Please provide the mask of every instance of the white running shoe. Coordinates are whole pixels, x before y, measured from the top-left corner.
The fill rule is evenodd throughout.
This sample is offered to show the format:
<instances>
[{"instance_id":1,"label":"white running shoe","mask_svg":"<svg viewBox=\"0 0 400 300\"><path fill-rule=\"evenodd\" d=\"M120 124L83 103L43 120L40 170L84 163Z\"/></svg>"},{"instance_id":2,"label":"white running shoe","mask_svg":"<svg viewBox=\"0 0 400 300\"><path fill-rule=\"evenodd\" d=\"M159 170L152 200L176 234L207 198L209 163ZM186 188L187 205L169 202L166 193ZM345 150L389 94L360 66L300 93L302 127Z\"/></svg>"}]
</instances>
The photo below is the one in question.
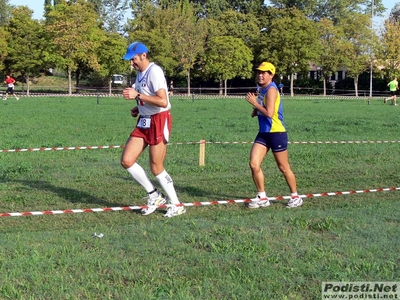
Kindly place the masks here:
<instances>
[{"instance_id":1,"label":"white running shoe","mask_svg":"<svg viewBox=\"0 0 400 300\"><path fill-rule=\"evenodd\" d=\"M16 98L17 102L19 99L17 96Z\"/></svg>"},{"instance_id":2,"label":"white running shoe","mask_svg":"<svg viewBox=\"0 0 400 300\"><path fill-rule=\"evenodd\" d=\"M294 208L302 205L303 203L303 202L302 198L298 196L293 196L295 197L291 197L291 198L287 204L287 207L290 208Z\"/></svg>"},{"instance_id":3,"label":"white running shoe","mask_svg":"<svg viewBox=\"0 0 400 300\"><path fill-rule=\"evenodd\" d=\"M166 198L161 192L157 192L157 194L156 196L152 196L148 195L147 206L151 206L152 207L144 208L141 211L142 215L148 215L154 212L157 208L159 206L166 203Z\"/></svg>"},{"instance_id":4,"label":"white running shoe","mask_svg":"<svg viewBox=\"0 0 400 300\"><path fill-rule=\"evenodd\" d=\"M187 212L184 206L173 206L168 208L166 213L162 216L170 218L176 216L181 215Z\"/></svg>"},{"instance_id":5,"label":"white running shoe","mask_svg":"<svg viewBox=\"0 0 400 300\"><path fill-rule=\"evenodd\" d=\"M4 97L1 99L4 100L4 101L8 99Z\"/></svg>"},{"instance_id":6,"label":"white running shoe","mask_svg":"<svg viewBox=\"0 0 400 300\"><path fill-rule=\"evenodd\" d=\"M270 202L269 202L268 198L261 198L257 197L253 199L252 200L251 198L252 202L248 203L247 207L250 208L257 208L270 206Z\"/></svg>"}]
</instances>

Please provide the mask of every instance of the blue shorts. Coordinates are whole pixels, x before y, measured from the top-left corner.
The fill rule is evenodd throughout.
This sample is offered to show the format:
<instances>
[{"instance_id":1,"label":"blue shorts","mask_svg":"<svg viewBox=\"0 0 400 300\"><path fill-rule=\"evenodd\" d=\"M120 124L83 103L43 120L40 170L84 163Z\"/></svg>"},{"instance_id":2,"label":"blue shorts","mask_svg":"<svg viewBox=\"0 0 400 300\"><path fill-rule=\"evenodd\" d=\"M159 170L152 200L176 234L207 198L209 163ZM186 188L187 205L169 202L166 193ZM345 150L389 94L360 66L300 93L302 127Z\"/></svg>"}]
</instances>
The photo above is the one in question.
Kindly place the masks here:
<instances>
[{"instance_id":1,"label":"blue shorts","mask_svg":"<svg viewBox=\"0 0 400 300\"><path fill-rule=\"evenodd\" d=\"M277 132L271 133L259 132L255 139L254 143L257 143L263 145L267 148L272 150L272 152L279 152L287 150L288 141L288 137L287 132Z\"/></svg>"}]
</instances>

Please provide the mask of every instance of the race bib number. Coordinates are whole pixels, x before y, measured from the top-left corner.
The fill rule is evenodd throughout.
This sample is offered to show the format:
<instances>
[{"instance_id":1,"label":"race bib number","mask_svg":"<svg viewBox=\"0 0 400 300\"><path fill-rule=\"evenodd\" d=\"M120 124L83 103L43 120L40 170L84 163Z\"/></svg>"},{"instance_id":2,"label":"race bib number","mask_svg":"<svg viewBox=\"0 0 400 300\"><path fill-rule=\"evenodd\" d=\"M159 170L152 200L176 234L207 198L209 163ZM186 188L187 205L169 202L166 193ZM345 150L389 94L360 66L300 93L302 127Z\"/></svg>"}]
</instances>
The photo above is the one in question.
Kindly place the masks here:
<instances>
[{"instance_id":1,"label":"race bib number","mask_svg":"<svg viewBox=\"0 0 400 300\"><path fill-rule=\"evenodd\" d=\"M144 129L149 129L151 125L151 116L141 116L137 125L137 127Z\"/></svg>"}]
</instances>

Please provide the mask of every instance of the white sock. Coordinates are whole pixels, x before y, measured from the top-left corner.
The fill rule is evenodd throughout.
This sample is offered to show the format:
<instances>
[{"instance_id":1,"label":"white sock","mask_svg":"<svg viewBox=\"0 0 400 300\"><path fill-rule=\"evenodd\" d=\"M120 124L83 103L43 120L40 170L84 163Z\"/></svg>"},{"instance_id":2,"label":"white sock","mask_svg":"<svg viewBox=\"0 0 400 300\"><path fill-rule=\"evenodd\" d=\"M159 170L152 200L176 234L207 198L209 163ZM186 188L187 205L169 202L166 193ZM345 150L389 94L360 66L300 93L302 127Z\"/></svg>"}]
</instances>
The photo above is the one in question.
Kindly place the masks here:
<instances>
[{"instance_id":1,"label":"white sock","mask_svg":"<svg viewBox=\"0 0 400 300\"><path fill-rule=\"evenodd\" d=\"M267 198L265 190L264 192L258 192L257 196L258 196L259 199L263 199Z\"/></svg>"},{"instance_id":2,"label":"white sock","mask_svg":"<svg viewBox=\"0 0 400 300\"><path fill-rule=\"evenodd\" d=\"M169 200L171 204L179 204L180 202L177 196L173 183L173 181L169 174L164 170L163 172L156 176L156 177L164 191L167 193Z\"/></svg>"},{"instance_id":3,"label":"white sock","mask_svg":"<svg viewBox=\"0 0 400 300\"><path fill-rule=\"evenodd\" d=\"M291 197L299 196L298 195L298 193L296 192L292 193L291 192Z\"/></svg>"},{"instance_id":4,"label":"white sock","mask_svg":"<svg viewBox=\"0 0 400 300\"><path fill-rule=\"evenodd\" d=\"M141 166L136 163L130 167L126 169L139 184L143 186L147 193L153 192L155 188L154 187L150 180L148 178L144 170Z\"/></svg>"}]
</instances>

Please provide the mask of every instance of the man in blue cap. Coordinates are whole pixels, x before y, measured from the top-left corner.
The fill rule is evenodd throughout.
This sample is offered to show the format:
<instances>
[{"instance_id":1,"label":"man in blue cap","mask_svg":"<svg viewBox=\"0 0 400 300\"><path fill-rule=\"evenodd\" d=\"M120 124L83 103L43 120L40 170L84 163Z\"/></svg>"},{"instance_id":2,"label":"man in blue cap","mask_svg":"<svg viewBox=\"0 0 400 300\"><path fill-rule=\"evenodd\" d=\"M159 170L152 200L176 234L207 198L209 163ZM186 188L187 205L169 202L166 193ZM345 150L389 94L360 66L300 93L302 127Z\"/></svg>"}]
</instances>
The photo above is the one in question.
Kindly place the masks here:
<instances>
[{"instance_id":1,"label":"man in blue cap","mask_svg":"<svg viewBox=\"0 0 400 300\"><path fill-rule=\"evenodd\" d=\"M137 160L143 151L149 146L149 157L151 170L154 175L167 195L172 206L169 207L163 217L172 217L180 215L186 212L185 208L178 199L174 186L173 181L164 168L164 161L166 156L167 144L169 140L172 127L172 119L170 111L171 106L168 95L168 91L166 79L163 71L160 66L149 60L148 49L142 42L134 42L128 46L126 53L123 57L124 60L129 60L131 65L137 72L135 88L126 88L123 92L123 97L127 100L136 100L138 105L131 109L131 115L135 117L139 116L136 126L127 141L121 159L121 164L132 176L137 182L143 186L147 193L147 208L142 209L142 215L148 215L154 212L158 206L166 203L166 197L154 187L144 170L137 162Z\"/></svg>"}]
</instances>

